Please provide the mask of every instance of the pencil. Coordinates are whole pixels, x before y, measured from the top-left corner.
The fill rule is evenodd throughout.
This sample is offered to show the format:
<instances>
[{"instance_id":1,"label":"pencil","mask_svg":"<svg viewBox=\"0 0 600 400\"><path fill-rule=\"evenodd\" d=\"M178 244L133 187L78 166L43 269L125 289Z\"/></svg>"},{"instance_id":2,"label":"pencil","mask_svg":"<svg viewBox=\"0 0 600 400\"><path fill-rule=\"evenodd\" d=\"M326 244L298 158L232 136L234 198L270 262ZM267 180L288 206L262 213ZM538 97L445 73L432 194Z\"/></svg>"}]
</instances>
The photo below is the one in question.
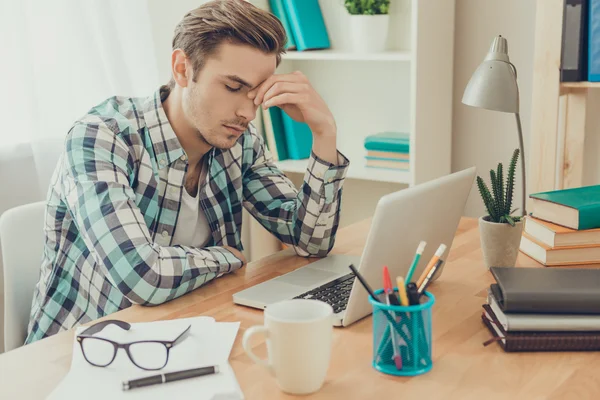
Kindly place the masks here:
<instances>
[{"instance_id":1,"label":"pencil","mask_svg":"<svg viewBox=\"0 0 600 400\"><path fill-rule=\"evenodd\" d=\"M424 293L431 280L431 279L436 272L441 266L444 261L442 259L438 259L438 260L434 266L429 272L425 279L424 279L422 284L418 288L418 292L419 296Z\"/></svg>"},{"instance_id":2,"label":"pencil","mask_svg":"<svg viewBox=\"0 0 600 400\"><path fill-rule=\"evenodd\" d=\"M420 287L432 268L433 268L439 259L444 253L446 249L446 245L441 243L436 252L423 272L419 278L416 285L418 289Z\"/></svg>"},{"instance_id":3,"label":"pencil","mask_svg":"<svg viewBox=\"0 0 600 400\"><path fill-rule=\"evenodd\" d=\"M403 306L408 306L409 304L408 296L407 295L405 283L403 278L399 276L396 278L398 290L401 304Z\"/></svg>"},{"instance_id":4,"label":"pencil","mask_svg":"<svg viewBox=\"0 0 600 400\"><path fill-rule=\"evenodd\" d=\"M426 242L425 241L421 241L418 246L417 250L412 263L406 276L405 283L407 284L411 281L412 275L413 275L417 265L424 250L426 246Z\"/></svg>"}]
</instances>

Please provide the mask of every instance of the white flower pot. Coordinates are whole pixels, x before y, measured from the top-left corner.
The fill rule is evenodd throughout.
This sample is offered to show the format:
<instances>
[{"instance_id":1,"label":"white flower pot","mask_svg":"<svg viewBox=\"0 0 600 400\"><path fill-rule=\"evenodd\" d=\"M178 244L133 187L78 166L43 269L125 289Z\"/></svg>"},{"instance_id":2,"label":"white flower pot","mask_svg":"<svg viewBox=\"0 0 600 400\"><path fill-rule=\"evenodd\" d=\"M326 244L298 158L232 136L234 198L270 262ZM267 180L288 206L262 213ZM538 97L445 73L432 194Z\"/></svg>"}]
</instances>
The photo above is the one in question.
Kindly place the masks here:
<instances>
[{"instance_id":1,"label":"white flower pot","mask_svg":"<svg viewBox=\"0 0 600 400\"><path fill-rule=\"evenodd\" d=\"M389 21L389 14L380 14L378 15L351 15L350 23L353 51L357 52L366 53L374 53L386 51L386 44Z\"/></svg>"},{"instance_id":2,"label":"white flower pot","mask_svg":"<svg viewBox=\"0 0 600 400\"><path fill-rule=\"evenodd\" d=\"M523 221L518 221L514 227L506 223L495 223L487 221L482 216L479 220L480 238L484 261L488 269L492 266L514 267L515 265L519 250L523 226Z\"/></svg>"}]
</instances>

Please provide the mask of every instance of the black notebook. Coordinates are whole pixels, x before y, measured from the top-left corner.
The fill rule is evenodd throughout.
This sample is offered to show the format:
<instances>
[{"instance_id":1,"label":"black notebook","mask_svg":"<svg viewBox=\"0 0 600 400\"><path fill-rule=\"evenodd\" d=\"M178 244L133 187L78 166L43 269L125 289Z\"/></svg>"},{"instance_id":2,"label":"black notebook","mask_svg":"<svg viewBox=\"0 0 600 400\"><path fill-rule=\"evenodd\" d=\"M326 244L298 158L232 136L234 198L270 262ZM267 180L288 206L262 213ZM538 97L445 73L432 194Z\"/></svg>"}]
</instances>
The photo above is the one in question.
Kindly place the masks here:
<instances>
[{"instance_id":1,"label":"black notebook","mask_svg":"<svg viewBox=\"0 0 600 400\"><path fill-rule=\"evenodd\" d=\"M492 334L492 338L483 344L487 346L493 342L497 342L505 352L547 351L596 351L600 350L600 332L596 331L546 332L506 332L488 304L483 305L483 306L482 320Z\"/></svg>"},{"instance_id":2,"label":"black notebook","mask_svg":"<svg viewBox=\"0 0 600 400\"><path fill-rule=\"evenodd\" d=\"M549 268L490 267L490 270L497 282L496 286L491 284L490 288L502 311L506 313L516 312L531 313L557 313L600 314L600 270L571 268L567 269Z\"/></svg>"}]
</instances>

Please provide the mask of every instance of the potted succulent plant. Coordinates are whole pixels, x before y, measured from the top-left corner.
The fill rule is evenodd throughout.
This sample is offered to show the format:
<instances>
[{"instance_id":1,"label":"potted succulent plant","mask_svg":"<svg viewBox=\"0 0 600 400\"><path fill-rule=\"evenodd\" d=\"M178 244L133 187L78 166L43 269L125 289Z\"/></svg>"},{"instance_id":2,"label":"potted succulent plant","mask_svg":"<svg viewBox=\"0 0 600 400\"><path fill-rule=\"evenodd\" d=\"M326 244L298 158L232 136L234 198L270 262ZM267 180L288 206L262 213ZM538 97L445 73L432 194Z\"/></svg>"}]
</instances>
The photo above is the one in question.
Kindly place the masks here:
<instances>
[{"instance_id":1,"label":"potted succulent plant","mask_svg":"<svg viewBox=\"0 0 600 400\"><path fill-rule=\"evenodd\" d=\"M389 0L345 0L344 3L346 9L351 16L350 23L353 47L356 52L371 53L384 51L386 47L386 43L389 21Z\"/></svg>"},{"instance_id":2,"label":"potted succulent plant","mask_svg":"<svg viewBox=\"0 0 600 400\"><path fill-rule=\"evenodd\" d=\"M515 173L516 166L519 155L519 149L515 149L511 159L506 180L506 186L503 176L503 164L499 163L496 171L490 169L491 191L481 177L477 176L477 185L488 214L479 219L479 225L483 255L487 267L496 266L514 266L518 255L523 225L521 217L511 215L517 209L511 210L512 205Z\"/></svg>"}]
</instances>

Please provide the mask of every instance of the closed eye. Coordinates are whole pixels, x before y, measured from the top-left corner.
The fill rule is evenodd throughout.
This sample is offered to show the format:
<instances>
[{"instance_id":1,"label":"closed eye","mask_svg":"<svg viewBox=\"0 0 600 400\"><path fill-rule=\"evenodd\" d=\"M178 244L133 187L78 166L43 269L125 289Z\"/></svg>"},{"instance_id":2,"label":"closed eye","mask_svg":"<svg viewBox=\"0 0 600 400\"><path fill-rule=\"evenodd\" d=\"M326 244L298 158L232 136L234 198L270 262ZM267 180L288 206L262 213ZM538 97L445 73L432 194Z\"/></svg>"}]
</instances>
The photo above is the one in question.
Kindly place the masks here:
<instances>
[{"instance_id":1,"label":"closed eye","mask_svg":"<svg viewBox=\"0 0 600 400\"><path fill-rule=\"evenodd\" d=\"M237 88L233 88L227 85L225 85L226 89L231 92L237 92L241 90L242 86L241 86Z\"/></svg>"}]
</instances>

